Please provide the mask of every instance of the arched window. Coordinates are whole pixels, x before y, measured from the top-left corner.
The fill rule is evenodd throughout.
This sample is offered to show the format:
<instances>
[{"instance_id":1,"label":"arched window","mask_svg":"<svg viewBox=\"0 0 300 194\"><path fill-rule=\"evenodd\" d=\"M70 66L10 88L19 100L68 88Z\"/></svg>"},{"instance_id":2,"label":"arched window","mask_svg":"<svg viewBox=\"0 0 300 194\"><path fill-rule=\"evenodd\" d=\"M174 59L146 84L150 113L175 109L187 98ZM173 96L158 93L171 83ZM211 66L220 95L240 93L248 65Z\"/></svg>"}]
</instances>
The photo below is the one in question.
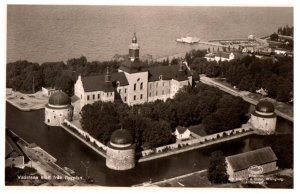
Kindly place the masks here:
<instances>
[{"instance_id":1,"label":"arched window","mask_svg":"<svg viewBox=\"0 0 300 194\"><path fill-rule=\"evenodd\" d=\"M134 92L136 89L136 84L134 84Z\"/></svg>"},{"instance_id":2,"label":"arched window","mask_svg":"<svg viewBox=\"0 0 300 194\"><path fill-rule=\"evenodd\" d=\"M140 90L144 89L143 88L143 83L144 82L140 83Z\"/></svg>"}]
</instances>

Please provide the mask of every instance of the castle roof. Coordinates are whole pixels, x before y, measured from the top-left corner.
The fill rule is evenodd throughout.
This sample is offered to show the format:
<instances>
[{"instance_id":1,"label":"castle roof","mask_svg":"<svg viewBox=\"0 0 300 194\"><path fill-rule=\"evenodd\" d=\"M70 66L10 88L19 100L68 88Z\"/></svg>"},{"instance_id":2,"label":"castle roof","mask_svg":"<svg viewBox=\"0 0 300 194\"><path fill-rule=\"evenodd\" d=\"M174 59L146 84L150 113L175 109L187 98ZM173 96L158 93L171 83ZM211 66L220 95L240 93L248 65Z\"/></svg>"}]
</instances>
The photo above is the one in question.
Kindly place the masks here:
<instances>
[{"instance_id":1,"label":"castle roof","mask_svg":"<svg viewBox=\"0 0 300 194\"><path fill-rule=\"evenodd\" d=\"M191 72L184 66L183 71L178 71L179 69L180 68L176 65L172 65L170 66L155 66L151 67L148 69L149 73L149 82L159 81L161 76L162 80L169 80L174 79L178 81L181 81L188 80L188 77L191 76Z\"/></svg>"},{"instance_id":2,"label":"castle roof","mask_svg":"<svg viewBox=\"0 0 300 194\"><path fill-rule=\"evenodd\" d=\"M48 101L48 104L53 105L67 105L71 104L71 101L68 95L65 93L61 91L56 91L58 92L53 93L50 97Z\"/></svg>"},{"instance_id":3,"label":"castle roof","mask_svg":"<svg viewBox=\"0 0 300 194\"><path fill-rule=\"evenodd\" d=\"M109 92L113 92L114 90L114 84L118 81L120 84L120 86L124 86L129 85L128 81L126 78L125 74L122 72L120 72L110 73L111 77L111 82L107 83L105 81L105 75L90 76L84 77L81 78L85 92L102 91Z\"/></svg>"},{"instance_id":4,"label":"castle roof","mask_svg":"<svg viewBox=\"0 0 300 194\"><path fill-rule=\"evenodd\" d=\"M125 59L119 69L125 72L130 73L147 72L147 67L145 63L139 60L131 61L127 59L126 61Z\"/></svg>"},{"instance_id":5,"label":"castle roof","mask_svg":"<svg viewBox=\"0 0 300 194\"><path fill-rule=\"evenodd\" d=\"M226 157L226 158L228 162L231 166L234 172L242 170L247 169L251 166L256 165L261 165L276 161L277 161L277 158L271 147L263 147L265 148L258 149L251 151Z\"/></svg>"},{"instance_id":6,"label":"castle roof","mask_svg":"<svg viewBox=\"0 0 300 194\"><path fill-rule=\"evenodd\" d=\"M270 101L266 100L261 100L256 106L256 111L264 113L273 113L274 111L274 106Z\"/></svg>"},{"instance_id":7,"label":"castle roof","mask_svg":"<svg viewBox=\"0 0 300 194\"><path fill-rule=\"evenodd\" d=\"M133 143L133 139L129 131L125 129L119 129L115 131L114 131L111 136L110 141L111 143L121 145L127 144L131 144Z\"/></svg>"}]
</instances>

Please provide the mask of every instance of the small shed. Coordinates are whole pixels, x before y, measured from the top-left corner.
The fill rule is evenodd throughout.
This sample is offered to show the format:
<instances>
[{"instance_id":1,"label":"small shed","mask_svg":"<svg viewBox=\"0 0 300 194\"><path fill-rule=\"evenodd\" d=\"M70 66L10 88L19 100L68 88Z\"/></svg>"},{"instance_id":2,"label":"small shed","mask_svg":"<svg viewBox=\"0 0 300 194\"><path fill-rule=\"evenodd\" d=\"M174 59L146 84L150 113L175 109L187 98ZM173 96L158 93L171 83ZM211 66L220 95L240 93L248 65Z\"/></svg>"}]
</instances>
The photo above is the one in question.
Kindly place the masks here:
<instances>
[{"instance_id":1,"label":"small shed","mask_svg":"<svg viewBox=\"0 0 300 194\"><path fill-rule=\"evenodd\" d=\"M191 134L189 129L185 127L181 126L177 126L176 129L175 133L177 140L181 140L188 139L190 138L190 134Z\"/></svg>"},{"instance_id":2,"label":"small shed","mask_svg":"<svg viewBox=\"0 0 300 194\"><path fill-rule=\"evenodd\" d=\"M257 169L258 169L260 174L263 174L274 171L278 169L277 164L277 158L270 146L266 147L247 152L230 156L229 156L225 158L227 165L227 172L229 176L229 180L233 182L237 181L246 180L248 179L250 174L252 173L256 173L257 175L257 172L253 172L250 170Z\"/></svg>"}]
</instances>

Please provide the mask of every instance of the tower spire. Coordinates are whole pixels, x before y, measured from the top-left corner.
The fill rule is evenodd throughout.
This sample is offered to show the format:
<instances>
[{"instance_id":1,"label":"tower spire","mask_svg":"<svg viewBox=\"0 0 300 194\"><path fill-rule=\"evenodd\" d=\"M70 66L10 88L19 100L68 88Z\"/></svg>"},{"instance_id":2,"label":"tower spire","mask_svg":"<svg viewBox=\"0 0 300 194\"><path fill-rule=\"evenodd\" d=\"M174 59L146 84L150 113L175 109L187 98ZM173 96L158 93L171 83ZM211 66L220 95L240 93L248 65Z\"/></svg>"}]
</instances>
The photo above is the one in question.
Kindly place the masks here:
<instances>
[{"instance_id":1,"label":"tower spire","mask_svg":"<svg viewBox=\"0 0 300 194\"><path fill-rule=\"evenodd\" d=\"M133 61L139 60L139 46L137 42L137 39L135 30L134 29L134 34L132 39L132 43L129 46L129 57L130 61L135 62Z\"/></svg>"}]
</instances>

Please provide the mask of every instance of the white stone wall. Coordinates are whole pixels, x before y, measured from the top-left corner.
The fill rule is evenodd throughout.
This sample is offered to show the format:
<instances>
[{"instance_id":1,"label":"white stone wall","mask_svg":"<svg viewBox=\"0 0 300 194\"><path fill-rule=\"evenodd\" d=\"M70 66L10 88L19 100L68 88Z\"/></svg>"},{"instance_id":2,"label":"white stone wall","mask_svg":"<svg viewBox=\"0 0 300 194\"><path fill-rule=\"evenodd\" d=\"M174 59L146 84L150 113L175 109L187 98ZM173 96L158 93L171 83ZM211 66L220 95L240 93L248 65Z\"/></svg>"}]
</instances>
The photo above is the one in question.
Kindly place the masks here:
<instances>
[{"instance_id":1,"label":"white stone wall","mask_svg":"<svg viewBox=\"0 0 300 194\"><path fill-rule=\"evenodd\" d=\"M122 101L125 103L129 102L128 101L128 86L117 86L117 91L120 96Z\"/></svg>"},{"instance_id":2,"label":"white stone wall","mask_svg":"<svg viewBox=\"0 0 300 194\"><path fill-rule=\"evenodd\" d=\"M140 104L144 103L148 101L147 90L148 92L148 72L144 72L134 73L128 74L130 73L125 72L125 75L129 83L128 90L128 105ZM140 87L141 83L143 83L143 87L141 90ZM134 85L136 85L136 89L134 91ZM135 96L135 100L134 98Z\"/></svg>"},{"instance_id":3,"label":"white stone wall","mask_svg":"<svg viewBox=\"0 0 300 194\"><path fill-rule=\"evenodd\" d=\"M73 113L73 109L72 106L67 106L66 108L62 109L58 109L45 107L45 121L44 119L45 124L52 126L60 126L66 118L68 120L72 120Z\"/></svg>"},{"instance_id":4,"label":"white stone wall","mask_svg":"<svg viewBox=\"0 0 300 194\"><path fill-rule=\"evenodd\" d=\"M81 76L78 76L78 78L74 86L74 95L78 97L80 100L80 111L82 108L86 103L86 99L84 90L81 78Z\"/></svg>"},{"instance_id":5,"label":"white stone wall","mask_svg":"<svg viewBox=\"0 0 300 194\"><path fill-rule=\"evenodd\" d=\"M190 131L188 130L187 129L184 133L180 134L176 129L175 134L177 139L179 140L186 139L190 138Z\"/></svg>"},{"instance_id":6,"label":"white stone wall","mask_svg":"<svg viewBox=\"0 0 300 194\"><path fill-rule=\"evenodd\" d=\"M200 143L204 143L208 141L214 140L223 136L225 132L229 137L232 133L233 135L238 133L250 131L251 129L248 125L243 126L243 127L225 131L209 135L204 136L199 138L188 140L177 143L167 145L158 147L154 149L150 149L142 151L142 156L145 156L155 152L157 153L162 151L167 148L170 149L177 149L180 143L180 146L192 145Z\"/></svg>"},{"instance_id":7,"label":"white stone wall","mask_svg":"<svg viewBox=\"0 0 300 194\"><path fill-rule=\"evenodd\" d=\"M135 149L131 147L127 148L129 149L122 150L118 150L108 147L107 148L107 153L106 162L106 166L111 169L118 170L126 170L131 169L135 167Z\"/></svg>"},{"instance_id":8,"label":"white stone wall","mask_svg":"<svg viewBox=\"0 0 300 194\"><path fill-rule=\"evenodd\" d=\"M276 116L272 118L265 118L256 116L252 114L251 113L251 117L250 122L253 127L257 129L263 133L267 134L271 134L275 133L276 125L276 120L277 120Z\"/></svg>"},{"instance_id":9,"label":"white stone wall","mask_svg":"<svg viewBox=\"0 0 300 194\"><path fill-rule=\"evenodd\" d=\"M169 97L170 99L171 87L171 80L160 80L153 82L149 82L148 85L148 102L152 102L156 100L161 100L166 101Z\"/></svg>"}]
</instances>

